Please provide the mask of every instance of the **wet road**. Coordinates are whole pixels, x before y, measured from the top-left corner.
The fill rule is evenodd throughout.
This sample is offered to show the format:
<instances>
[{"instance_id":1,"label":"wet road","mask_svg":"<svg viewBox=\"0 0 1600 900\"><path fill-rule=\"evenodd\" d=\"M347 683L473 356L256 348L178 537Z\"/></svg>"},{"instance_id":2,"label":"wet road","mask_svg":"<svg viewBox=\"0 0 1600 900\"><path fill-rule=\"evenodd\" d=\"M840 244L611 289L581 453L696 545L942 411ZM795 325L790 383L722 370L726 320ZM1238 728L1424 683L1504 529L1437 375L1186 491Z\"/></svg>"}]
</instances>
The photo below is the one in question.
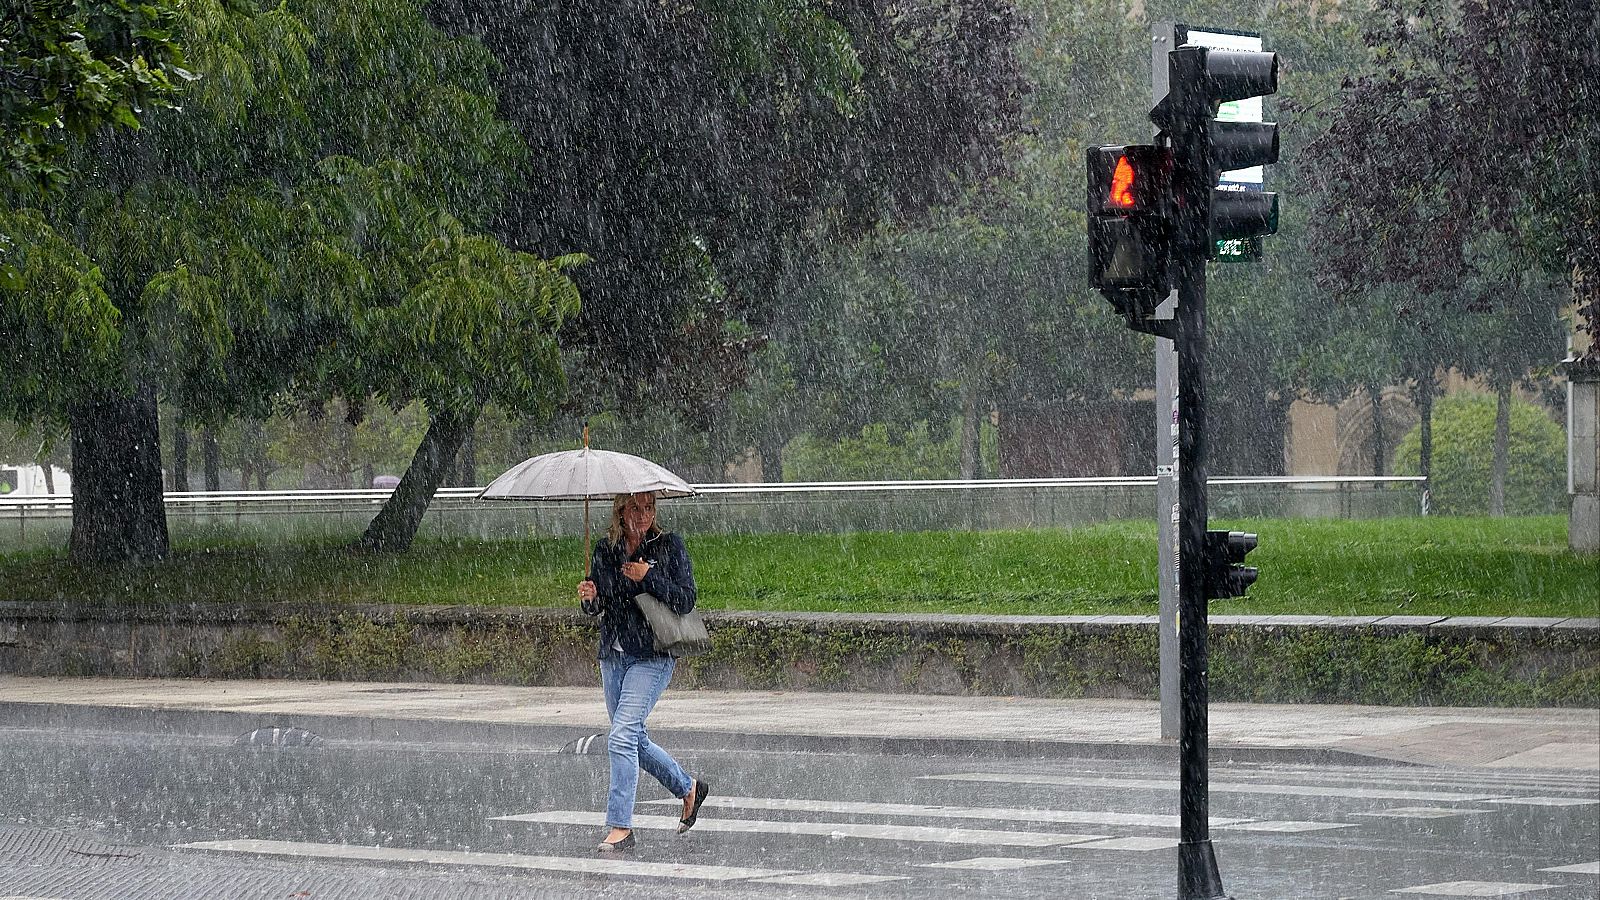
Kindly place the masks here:
<instances>
[{"instance_id":1,"label":"wet road","mask_svg":"<svg viewBox=\"0 0 1600 900\"><path fill-rule=\"evenodd\" d=\"M648 776L641 781L640 851L625 861L596 860L590 850L601 835L607 772L605 755L343 744L297 749L249 748L214 739L0 730L0 895L84 900L105 897L506 897L539 896L899 897L958 896L1153 898L1174 896L1177 833L1175 771L1166 763L873 756L836 754L679 752L686 768L710 781L715 793L696 830L675 835L676 804ZM1339 768L1263 765L1212 769L1212 834L1225 887L1233 897L1529 896L1553 900L1593 900L1600 892L1600 783L1594 776L1386 767Z\"/></svg>"}]
</instances>

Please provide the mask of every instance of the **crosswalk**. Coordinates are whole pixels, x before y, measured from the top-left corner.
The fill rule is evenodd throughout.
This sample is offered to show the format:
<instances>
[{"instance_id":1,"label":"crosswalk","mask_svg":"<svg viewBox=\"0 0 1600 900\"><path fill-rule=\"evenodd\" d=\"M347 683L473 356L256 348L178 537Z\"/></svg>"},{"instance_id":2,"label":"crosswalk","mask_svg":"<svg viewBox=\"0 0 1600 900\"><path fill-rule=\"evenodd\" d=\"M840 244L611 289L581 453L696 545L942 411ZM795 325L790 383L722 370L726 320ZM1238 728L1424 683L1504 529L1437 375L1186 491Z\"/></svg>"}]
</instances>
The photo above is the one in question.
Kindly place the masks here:
<instances>
[{"instance_id":1,"label":"crosswalk","mask_svg":"<svg viewBox=\"0 0 1600 900\"><path fill-rule=\"evenodd\" d=\"M1116 859L1137 860L1152 874L1152 897L1166 892L1180 823L1172 802L1173 780L1038 769L905 773L900 786L904 795L924 798L941 792L939 785L989 785L1003 798L1025 793L1036 806L921 803L751 794L712 795L686 846L711 847L730 840L749 850L707 861L705 852L687 862L597 857L589 851L606 818L594 809L530 809L485 816L495 829L527 829L540 853L506 853L247 839L202 841L178 845L181 849L211 853L532 871L714 883L925 892L965 890L963 878L1051 879L1052 868L1071 867L1076 877L1106 869L1129 870ZM1508 815L1581 815L1600 804L1600 785L1590 780L1533 774L1490 778L1471 773L1330 770L1277 768L1224 770L1209 785L1214 795L1238 797L1232 815L1212 817L1209 824L1219 842L1280 841L1271 849L1289 861L1300 847L1327 849L1346 835L1367 854L1400 831L1413 841L1429 834L1430 821L1492 823ZM1482 871L1425 881L1403 865L1393 866L1392 883L1364 889L1405 896L1531 896L1569 898L1600 896L1600 854L1592 847L1575 846L1556 864L1493 873L1504 881L1469 877ZM676 831L675 799L643 799L632 824L643 832ZM1051 802L1052 797L1102 800L1092 809ZM817 853L818 841L832 847L845 840L850 853ZM1326 820L1265 815L1290 811L1328 815ZM1376 878L1364 859L1360 877ZM1463 866L1471 866L1471 854L1460 854Z\"/></svg>"}]
</instances>

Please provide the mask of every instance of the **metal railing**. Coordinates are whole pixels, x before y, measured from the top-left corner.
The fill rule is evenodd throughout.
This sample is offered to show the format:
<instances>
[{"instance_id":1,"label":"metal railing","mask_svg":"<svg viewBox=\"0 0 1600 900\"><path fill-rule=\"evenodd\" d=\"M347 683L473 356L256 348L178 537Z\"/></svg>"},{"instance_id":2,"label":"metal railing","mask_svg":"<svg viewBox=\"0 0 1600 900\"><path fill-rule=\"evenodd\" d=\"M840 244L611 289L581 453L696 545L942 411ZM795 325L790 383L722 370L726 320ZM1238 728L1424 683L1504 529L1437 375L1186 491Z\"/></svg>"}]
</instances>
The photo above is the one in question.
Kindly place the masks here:
<instances>
[{"instance_id":1,"label":"metal railing","mask_svg":"<svg viewBox=\"0 0 1600 900\"><path fill-rule=\"evenodd\" d=\"M860 531L996 530L1076 526L1116 520L1150 520L1155 504L1155 477L1059 478L855 482L717 483L694 485L699 495L663 504L663 523L693 533L816 533ZM195 529L267 540L352 534L365 526L393 489L339 490L172 492L163 497L174 532ZM1279 476L1211 478L1210 509L1214 518L1367 518L1414 515L1420 508L1424 478L1412 476ZM487 501L477 498L482 488L445 488L436 492L420 532L442 537L489 539L582 534L582 504L571 501ZM62 541L72 519L69 495L0 496L0 549ZM610 509L600 500L591 511L597 529L603 528Z\"/></svg>"}]
</instances>

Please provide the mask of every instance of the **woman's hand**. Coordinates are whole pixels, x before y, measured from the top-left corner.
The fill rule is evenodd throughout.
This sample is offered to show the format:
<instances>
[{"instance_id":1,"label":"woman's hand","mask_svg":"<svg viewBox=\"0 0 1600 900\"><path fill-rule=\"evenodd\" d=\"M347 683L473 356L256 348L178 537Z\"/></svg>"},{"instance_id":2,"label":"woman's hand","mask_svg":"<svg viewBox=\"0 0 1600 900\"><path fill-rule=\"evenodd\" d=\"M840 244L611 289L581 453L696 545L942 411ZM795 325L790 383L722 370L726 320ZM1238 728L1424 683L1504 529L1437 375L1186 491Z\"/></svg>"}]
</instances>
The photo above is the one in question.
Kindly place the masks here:
<instances>
[{"instance_id":1,"label":"woman's hand","mask_svg":"<svg viewBox=\"0 0 1600 900\"><path fill-rule=\"evenodd\" d=\"M634 582L641 582L646 576L650 569L650 564L646 562L637 561L623 563L621 571L624 577Z\"/></svg>"},{"instance_id":2,"label":"woman's hand","mask_svg":"<svg viewBox=\"0 0 1600 900\"><path fill-rule=\"evenodd\" d=\"M578 595L581 602L591 602L597 597L597 589L595 583L591 580L586 580L579 583L578 588Z\"/></svg>"}]
</instances>

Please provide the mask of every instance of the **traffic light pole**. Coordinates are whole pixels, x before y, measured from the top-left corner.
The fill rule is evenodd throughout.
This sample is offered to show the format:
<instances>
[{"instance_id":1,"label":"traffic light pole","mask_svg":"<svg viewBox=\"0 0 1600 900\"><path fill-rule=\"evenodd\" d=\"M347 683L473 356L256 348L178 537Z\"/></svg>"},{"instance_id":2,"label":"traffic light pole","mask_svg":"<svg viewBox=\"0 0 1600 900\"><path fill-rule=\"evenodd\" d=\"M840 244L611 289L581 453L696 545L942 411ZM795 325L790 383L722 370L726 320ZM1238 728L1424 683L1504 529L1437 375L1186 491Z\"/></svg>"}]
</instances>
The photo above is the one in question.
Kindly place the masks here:
<instances>
[{"instance_id":1,"label":"traffic light pole","mask_svg":"<svg viewBox=\"0 0 1600 900\"><path fill-rule=\"evenodd\" d=\"M1209 832L1208 743L1208 624L1206 578L1207 475L1206 397L1203 367L1207 341L1205 332L1206 254L1190 251L1179 254L1178 271L1177 341L1179 410L1178 481L1179 504L1179 615L1178 620L1180 688L1179 780L1180 787L1179 900L1226 900Z\"/></svg>"},{"instance_id":2,"label":"traffic light pole","mask_svg":"<svg viewBox=\"0 0 1600 900\"><path fill-rule=\"evenodd\" d=\"M1180 703L1179 765L1180 799L1179 900L1226 900L1209 833L1208 739L1207 491L1208 457L1204 363L1206 351L1206 270L1212 242L1212 175L1210 137L1205 123L1211 115L1209 95L1197 87L1204 83L1204 50L1184 50L1171 53L1168 98L1174 155L1174 190L1177 205L1172 257L1177 293L1177 332L1179 431L1178 458L1178 572Z\"/></svg>"},{"instance_id":3,"label":"traffic light pole","mask_svg":"<svg viewBox=\"0 0 1600 900\"><path fill-rule=\"evenodd\" d=\"M1154 410L1156 497L1158 544L1158 645L1160 714L1159 735L1162 740L1177 740L1181 725L1181 697L1178 642L1177 551L1178 494L1176 472L1178 425L1177 415L1176 350L1173 339L1158 336L1155 340L1155 387ZM1169 22L1152 24L1152 106L1165 98L1169 89L1168 53L1180 43L1177 24ZM1175 318L1176 297L1171 295L1157 307L1156 318Z\"/></svg>"},{"instance_id":4,"label":"traffic light pole","mask_svg":"<svg viewBox=\"0 0 1600 900\"><path fill-rule=\"evenodd\" d=\"M1256 569L1239 565L1257 542L1254 533L1207 531L1206 355L1206 265L1217 249L1277 231L1277 194L1218 187L1222 174L1278 161L1278 131L1275 123L1218 118L1224 105L1277 92L1276 53L1185 45L1166 50L1167 79L1153 78L1156 101L1149 115L1159 130L1156 144L1098 146L1086 148L1086 218L1091 286L1103 292L1131 328L1174 340L1177 359L1177 593L1176 602L1180 813L1179 900L1226 900L1209 832L1208 745L1208 598L1242 596L1256 577ZM1162 44L1177 42L1176 25L1152 32L1158 66ZM1157 312L1172 286L1176 289L1176 319L1166 319Z\"/></svg>"}]
</instances>

